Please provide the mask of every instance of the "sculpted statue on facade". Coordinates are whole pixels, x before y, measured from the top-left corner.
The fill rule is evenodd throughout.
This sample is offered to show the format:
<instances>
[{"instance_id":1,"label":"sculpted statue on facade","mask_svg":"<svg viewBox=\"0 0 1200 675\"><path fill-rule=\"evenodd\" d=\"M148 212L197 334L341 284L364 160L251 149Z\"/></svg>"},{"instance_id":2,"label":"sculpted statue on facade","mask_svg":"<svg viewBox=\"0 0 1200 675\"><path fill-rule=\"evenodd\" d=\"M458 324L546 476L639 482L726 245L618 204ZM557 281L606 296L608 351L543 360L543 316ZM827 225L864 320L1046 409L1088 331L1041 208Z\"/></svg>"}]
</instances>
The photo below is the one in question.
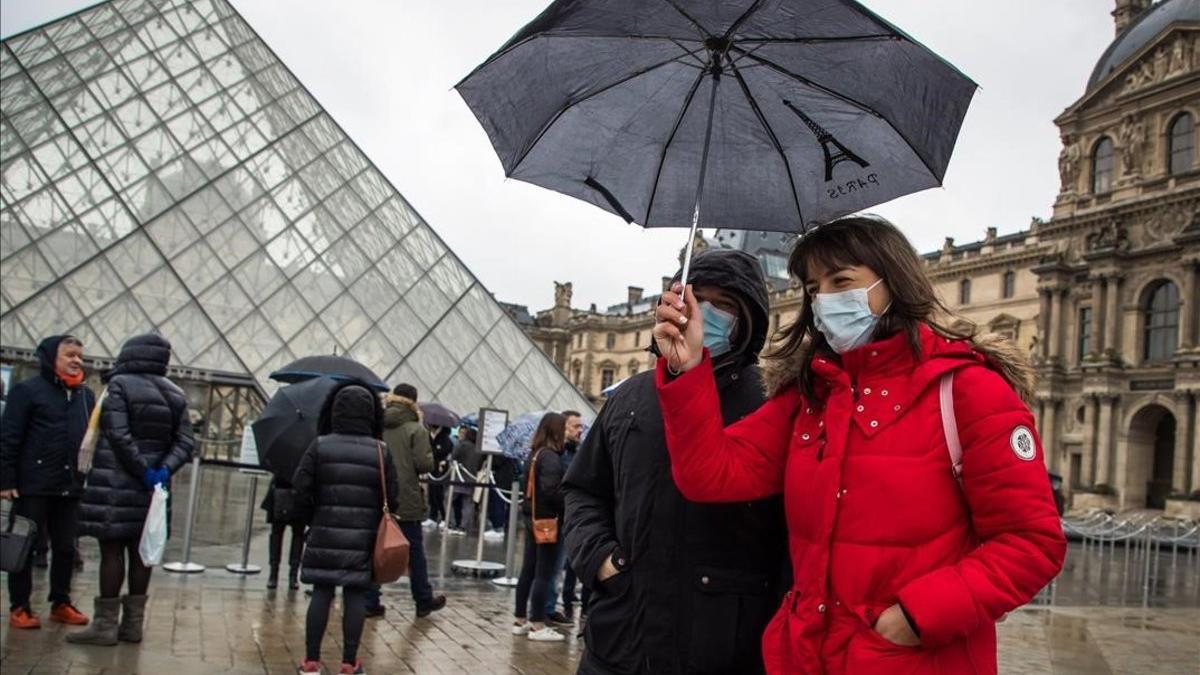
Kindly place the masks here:
<instances>
[{"instance_id":1,"label":"sculpted statue on facade","mask_svg":"<svg viewBox=\"0 0 1200 675\"><path fill-rule=\"evenodd\" d=\"M1080 162L1082 153L1077 141L1069 135L1064 135L1062 139L1063 145L1059 155L1058 162L1061 180L1061 193L1075 193L1076 183L1079 173Z\"/></svg>"},{"instance_id":2,"label":"sculpted statue on facade","mask_svg":"<svg viewBox=\"0 0 1200 675\"><path fill-rule=\"evenodd\" d=\"M572 282L567 282L563 283L555 282L555 308L568 308L571 306L572 292Z\"/></svg>"},{"instance_id":3,"label":"sculpted statue on facade","mask_svg":"<svg viewBox=\"0 0 1200 675\"><path fill-rule=\"evenodd\" d=\"M1124 175L1132 175L1140 173L1140 162L1146 142L1146 128L1143 121L1135 119L1133 115L1126 115L1118 132L1118 140L1120 144L1121 155Z\"/></svg>"}]
</instances>

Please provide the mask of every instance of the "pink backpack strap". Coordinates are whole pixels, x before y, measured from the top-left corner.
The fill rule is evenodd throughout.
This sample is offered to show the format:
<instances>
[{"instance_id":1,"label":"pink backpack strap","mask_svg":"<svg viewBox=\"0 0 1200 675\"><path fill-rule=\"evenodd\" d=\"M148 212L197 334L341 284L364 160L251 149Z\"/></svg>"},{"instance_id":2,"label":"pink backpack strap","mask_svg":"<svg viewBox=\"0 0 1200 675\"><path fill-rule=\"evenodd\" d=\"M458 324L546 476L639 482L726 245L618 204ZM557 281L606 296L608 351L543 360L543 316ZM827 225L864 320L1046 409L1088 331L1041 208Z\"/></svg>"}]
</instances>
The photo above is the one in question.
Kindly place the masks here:
<instances>
[{"instance_id":1,"label":"pink backpack strap","mask_svg":"<svg viewBox=\"0 0 1200 675\"><path fill-rule=\"evenodd\" d=\"M940 384L940 404L943 429L952 465L952 473L961 484L962 462L963 449L960 442L954 408L953 391L953 371L949 371L942 376Z\"/></svg>"}]
</instances>

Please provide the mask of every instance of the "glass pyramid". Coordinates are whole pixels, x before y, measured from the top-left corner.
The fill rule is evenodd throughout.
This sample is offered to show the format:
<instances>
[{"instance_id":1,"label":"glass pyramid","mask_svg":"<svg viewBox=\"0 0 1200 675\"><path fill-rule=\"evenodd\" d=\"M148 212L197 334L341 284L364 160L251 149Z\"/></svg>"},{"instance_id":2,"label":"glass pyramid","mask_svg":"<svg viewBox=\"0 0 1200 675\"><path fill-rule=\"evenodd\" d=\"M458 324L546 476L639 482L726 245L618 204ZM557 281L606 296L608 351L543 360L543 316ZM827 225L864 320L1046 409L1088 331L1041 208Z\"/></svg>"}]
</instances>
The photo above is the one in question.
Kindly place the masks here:
<instances>
[{"instance_id":1,"label":"glass pyramid","mask_svg":"<svg viewBox=\"0 0 1200 675\"><path fill-rule=\"evenodd\" d=\"M176 366L250 378L265 395L276 389L267 374L299 356L334 352L358 359L393 384L406 380L420 388L422 400L437 400L462 413L491 405L517 413L543 409L590 409L585 399L504 313L488 292L326 113L233 8L223 0L115 0L10 38L0 50L0 346L31 350L44 335L66 331L82 336L91 356L114 357L125 337L156 328L173 342Z\"/></svg>"}]
</instances>

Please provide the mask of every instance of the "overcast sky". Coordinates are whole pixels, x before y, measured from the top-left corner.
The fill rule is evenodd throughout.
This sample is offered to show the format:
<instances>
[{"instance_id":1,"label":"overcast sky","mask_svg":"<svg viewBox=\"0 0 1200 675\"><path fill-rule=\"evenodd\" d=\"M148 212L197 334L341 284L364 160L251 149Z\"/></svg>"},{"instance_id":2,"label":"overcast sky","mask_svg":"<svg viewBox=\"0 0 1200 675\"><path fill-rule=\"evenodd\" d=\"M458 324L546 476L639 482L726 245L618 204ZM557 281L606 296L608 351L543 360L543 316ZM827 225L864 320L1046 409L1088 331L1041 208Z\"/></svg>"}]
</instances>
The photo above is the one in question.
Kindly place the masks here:
<instances>
[{"instance_id":1,"label":"overcast sky","mask_svg":"<svg viewBox=\"0 0 1200 675\"><path fill-rule=\"evenodd\" d=\"M582 202L520 181L508 180L481 127L452 87L546 5L545 0L457 0L450 2L411 0L233 0L235 6L321 103L497 298L541 309L553 304L553 281L573 281L575 306L623 302L627 285L639 285L656 292L662 275L673 273L686 229L645 230ZM1090 71L1114 35L1111 0L971 0L867 0L865 4L959 67L981 86L969 110L943 187L905 197L873 209L897 223L921 251L937 249L947 235L961 243L978 240L991 225L1003 234L1027 227L1032 216L1048 217L1057 189L1058 133L1051 120L1081 95ZM95 3L75 0L4 0L0 5L0 33L8 36Z\"/></svg>"}]
</instances>

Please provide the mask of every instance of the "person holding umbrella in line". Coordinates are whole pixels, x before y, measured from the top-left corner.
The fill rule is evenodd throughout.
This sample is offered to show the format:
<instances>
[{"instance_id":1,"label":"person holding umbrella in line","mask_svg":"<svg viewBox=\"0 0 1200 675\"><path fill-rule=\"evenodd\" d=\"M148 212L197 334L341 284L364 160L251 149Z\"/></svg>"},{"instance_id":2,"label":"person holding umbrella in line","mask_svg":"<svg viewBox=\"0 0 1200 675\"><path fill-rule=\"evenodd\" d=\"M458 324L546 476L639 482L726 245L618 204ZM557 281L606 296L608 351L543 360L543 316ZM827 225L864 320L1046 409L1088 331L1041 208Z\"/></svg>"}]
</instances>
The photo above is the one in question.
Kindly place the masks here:
<instances>
[{"instance_id":1,"label":"person holding umbrella in line","mask_svg":"<svg viewBox=\"0 0 1200 675\"><path fill-rule=\"evenodd\" d=\"M1059 573L1067 549L1031 413L1022 399L1032 393L1033 371L1024 356L1009 340L976 334L970 325L945 323L951 314L941 303L914 248L896 227L880 218L849 217L819 227L798 241L787 266L805 290L802 313L770 356L767 381L771 398L756 412L725 428L720 414L712 347L706 347L701 308L694 289L677 284L661 297L653 335L661 355L655 374L674 480L686 497L697 502L732 502L784 494L794 583L762 639L768 673L996 673L996 621L1030 599Z\"/></svg>"}]
</instances>

